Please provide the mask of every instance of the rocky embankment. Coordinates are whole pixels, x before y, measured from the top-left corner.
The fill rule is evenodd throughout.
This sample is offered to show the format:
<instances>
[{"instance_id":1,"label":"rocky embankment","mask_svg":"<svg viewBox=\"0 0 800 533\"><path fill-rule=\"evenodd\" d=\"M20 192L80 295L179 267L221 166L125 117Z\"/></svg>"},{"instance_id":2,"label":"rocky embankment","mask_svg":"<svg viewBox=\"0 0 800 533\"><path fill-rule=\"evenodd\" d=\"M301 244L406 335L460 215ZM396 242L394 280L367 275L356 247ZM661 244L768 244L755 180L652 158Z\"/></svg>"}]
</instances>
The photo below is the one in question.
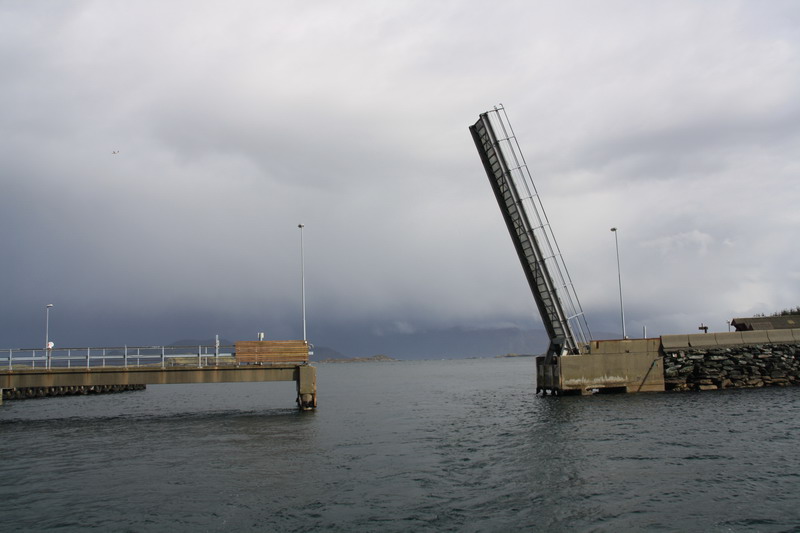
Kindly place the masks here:
<instances>
[{"instance_id":1,"label":"rocky embankment","mask_svg":"<svg viewBox=\"0 0 800 533\"><path fill-rule=\"evenodd\" d=\"M717 347L705 349L693 348L665 351L664 360L665 385L667 390L711 390L729 388L752 388L770 386L800 385L800 344L772 344L770 345L751 345L724 347Z\"/></svg>"},{"instance_id":2,"label":"rocky embankment","mask_svg":"<svg viewBox=\"0 0 800 533\"><path fill-rule=\"evenodd\" d=\"M81 386L32 387L13 389L6 389L2 390L2 399L6 400L17 399L25 399L56 396L73 395L103 394L143 390L147 389L145 384L134 384L132 385L103 385Z\"/></svg>"}]
</instances>

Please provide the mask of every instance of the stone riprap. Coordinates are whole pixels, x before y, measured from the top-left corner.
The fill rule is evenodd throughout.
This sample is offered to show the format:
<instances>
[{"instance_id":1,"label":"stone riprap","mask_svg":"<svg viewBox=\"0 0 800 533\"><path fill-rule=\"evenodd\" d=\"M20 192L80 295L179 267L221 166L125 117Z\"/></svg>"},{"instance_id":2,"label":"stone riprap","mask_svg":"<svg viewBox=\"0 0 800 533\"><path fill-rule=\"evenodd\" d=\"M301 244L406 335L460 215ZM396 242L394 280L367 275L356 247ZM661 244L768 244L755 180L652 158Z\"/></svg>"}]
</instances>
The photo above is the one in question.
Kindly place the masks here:
<instances>
[{"instance_id":1,"label":"stone riprap","mask_svg":"<svg viewBox=\"0 0 800 533\"><path fill-rule=\"evenodd\" d=\"M105 394L132 391L144 390L147 386L143 384L132 384L130 385L107 385L73 386L37 387L30 387L11 389L3 389L0 400L24 399L71 395Z\"/></svg>"},{"instance_id":2,"label":"stone riprap","mask_svg":"<svg viewBox=\"0 0 800 533\"><path fill-rule=\"evenodd\" d=\"M665 390L710 390L730 388L752 388L768 386L800 385L800 344L760 344L756 345L720 346L705 348L693 347L664 349Z\"/></svg>"}]
</instances>

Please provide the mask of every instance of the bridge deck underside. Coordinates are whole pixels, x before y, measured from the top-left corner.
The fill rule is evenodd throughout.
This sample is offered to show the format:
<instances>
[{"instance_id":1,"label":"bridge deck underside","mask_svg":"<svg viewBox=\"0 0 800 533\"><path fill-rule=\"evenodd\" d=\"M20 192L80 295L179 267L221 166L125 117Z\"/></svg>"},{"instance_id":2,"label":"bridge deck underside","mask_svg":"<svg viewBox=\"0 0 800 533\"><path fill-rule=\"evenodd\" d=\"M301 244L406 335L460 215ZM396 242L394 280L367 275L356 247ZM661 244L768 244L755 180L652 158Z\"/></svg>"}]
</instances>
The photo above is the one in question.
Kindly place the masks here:
<instances>
[{"instance_id":1,"label":"bridge deck underside","mask_svg":"<svg viewBox=\"0 0 800 533\"><path fill-rule=\"evenodd\" d=\"M0 372L0 388L9 389L33 387L154 384L246 382L299 381L301 365L279 365L265 366L253 365L233 367L213 366L198 368L152 368L144 367L76 369L41 369L19 370Z\"/></svg>"}]
</instances>

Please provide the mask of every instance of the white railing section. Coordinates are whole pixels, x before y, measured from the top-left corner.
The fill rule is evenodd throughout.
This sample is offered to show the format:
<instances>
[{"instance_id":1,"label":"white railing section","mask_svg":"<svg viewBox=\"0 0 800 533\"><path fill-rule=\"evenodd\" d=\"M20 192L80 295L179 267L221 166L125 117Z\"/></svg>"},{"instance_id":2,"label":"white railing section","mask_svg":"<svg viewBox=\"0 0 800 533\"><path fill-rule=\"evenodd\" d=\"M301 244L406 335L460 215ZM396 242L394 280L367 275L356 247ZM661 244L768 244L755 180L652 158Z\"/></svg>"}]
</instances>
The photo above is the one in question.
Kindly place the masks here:
<instances>
[{"instance_id":1,"label":"white railing section","mask_svg":"<svg viewBox=\"0 0 800 533\"><path fill-rule=\"evenodd\" d=\"M33 368L47 369L66 368L84 368L88 369L114 367L124 368L133 367L159 367L188 366L201 368L205 366L233 365L237 364L234 358L234 346L199 345L197 346L156 346L79 348L27 349L10 349L0 350L0 371Z\"/></svg>"}]
</instances>

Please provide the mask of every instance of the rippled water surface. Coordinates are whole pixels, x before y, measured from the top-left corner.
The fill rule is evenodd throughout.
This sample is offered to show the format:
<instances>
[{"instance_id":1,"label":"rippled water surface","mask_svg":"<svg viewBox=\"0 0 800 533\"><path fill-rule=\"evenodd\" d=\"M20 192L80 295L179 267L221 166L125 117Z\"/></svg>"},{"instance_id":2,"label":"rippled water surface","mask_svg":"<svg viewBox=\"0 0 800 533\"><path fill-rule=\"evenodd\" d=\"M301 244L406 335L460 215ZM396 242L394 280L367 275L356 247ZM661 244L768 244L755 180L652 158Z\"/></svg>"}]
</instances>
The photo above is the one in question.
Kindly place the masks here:
<instances>
[{"instance_id":1,"label":"rippled water surface","mask_svg":"<svg viewBox=\"0 0 800 533\"><path fill-rule=\"evenodd\" d=\"M275 383L149 386L144 392L6 402L0 409L0 514L3 531L84 529L143 531L507 531L513 528L534 531L796 531L800 523L800 388L583 397L541 398L534 395L532 358L318 365L319 410L300 414L294 408L294 383Z\"/></svg>"}]
</instances>

